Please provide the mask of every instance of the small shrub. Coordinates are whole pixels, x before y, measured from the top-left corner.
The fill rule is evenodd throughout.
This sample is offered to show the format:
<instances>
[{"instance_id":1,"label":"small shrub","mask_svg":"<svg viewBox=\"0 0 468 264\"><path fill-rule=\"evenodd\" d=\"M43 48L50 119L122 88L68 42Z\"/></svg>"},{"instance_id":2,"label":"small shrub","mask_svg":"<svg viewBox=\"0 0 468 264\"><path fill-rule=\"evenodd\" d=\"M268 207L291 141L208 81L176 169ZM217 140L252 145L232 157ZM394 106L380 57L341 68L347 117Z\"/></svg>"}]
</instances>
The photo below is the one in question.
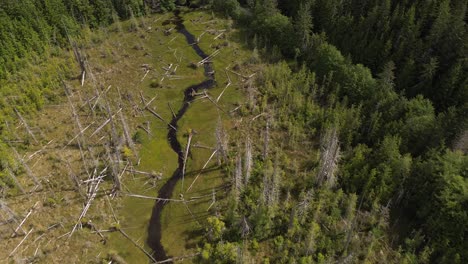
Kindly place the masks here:
<instances>
[{"instance_id":1,"label":"small shrub","mask_svg":"<svg viewBox=\"0 0 468 264\"><path fill-rule=\"evenodd\" d=\"M142 144L142 143L144 139L144 133L140 130L138 130L133 136L133 138L132 138L135 143Z\"/></svg>"},{"instance_id":2,"label":"small shrub","mask_svg":"<svg viewBox=\"0 0 468 264\"><path fill-rule=\"evenodd\" d=\"M152 78L154 79L151 79L150 83L150 87L154 88L158 88L161 87L161 83L160 82L158 79Z\"/></svg>"},{"instance_id":3,"label":"small shrub","mask_svg":"<svg viewBox=\"0 0 468 264\"><path fill-rule=\"evenodd\" d=\"M129 158L133 157L133 151L129 148L126 146L124 146L121 151L124 158L127 159L131 159Z\"/></svg>"}]
</instances>

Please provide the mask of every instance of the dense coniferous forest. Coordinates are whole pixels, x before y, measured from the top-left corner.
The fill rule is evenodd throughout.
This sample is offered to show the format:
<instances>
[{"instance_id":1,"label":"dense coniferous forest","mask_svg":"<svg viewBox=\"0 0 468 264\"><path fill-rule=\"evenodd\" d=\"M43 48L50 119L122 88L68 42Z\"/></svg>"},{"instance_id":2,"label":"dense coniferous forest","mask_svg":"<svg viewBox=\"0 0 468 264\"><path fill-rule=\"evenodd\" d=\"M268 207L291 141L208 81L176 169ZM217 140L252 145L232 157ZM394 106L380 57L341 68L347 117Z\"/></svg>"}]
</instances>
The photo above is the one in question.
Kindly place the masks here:
<instances>
[{"instance_id":1,"label":"dense coniferous forest","mask_svg":"<svg viewBox=\"0 0 468 264\"><path fill-rule=\"evenodd\" d=\"M9 124L20 117L32 115L60 97L64 80L80 78L71 69L74 58L59 59L61 54L71 51L85 30L98 30L119 21L157 13L167 13L183 6L202 8L229 21L252 54L242 66L256 68L255 77L239 85L245 95L239 106L238 118L242 124L229 132L229 139L216 150L227 149L222 167L228 181L229 193L211 209L212 215L202 222L204 227L196 232L204 240L197 245L199 254L194 262L207 263L466 263L468 259L468 163L466 138L468 129L468 80L466 16L468 4L467 0L343 0L217 0L195 1L153 0L26 0L0 1L0 187L14 188L15 183L7 176L10 169L21 171L8 151L12 135Z\"/></svg>"},{"instance_id":2,"label":"dense coniferous forest","mask_svg":"<svg viewBox=\"0 0 468 264\"><path fill-rule=\"evenodd\" d=\"M251 220L257 241L272 237L274 246L272 250L278 253L273 262L294 258L302 263L317 262L352 262L461 263L467 260L467 155L453 149L467 128L467 66L466 1L327 1L313 0L297 1L253 0L249 1L214 1L213 8L226 15L233 17L250 38L249 45L272 63L285 59L294 62L289 64L279 63L265 73L258 83L264 104L271 105L277 128L292 137L289 147L301 141L299 149L306 146L305 142L319 138L322 151L336 151L337 168L332 170L323 154L318 160L318 170L309 171L310 178L319 177L315 182L309 178L298 181L294 171L283 172L291 166L280 162L276 156L264 161L259 175L273 172L282 178L282 183L277 186L280 198L275 209L249 202L259 199L259 188L266 188L266 181L248 185L234 213ZM311 203L308 216L300 207L305 203ZM286 155L282 150L287 147L279 143L278 157ZM287 203L290 196L295 196L296 204ZM340 147L332 145L336 136ZM264 225L264 230L257 232L258 225ZM324 179L332 186L323 187ZM307 257L311 252L315 252L315 257Z\"/></svg>"}]
</instances>

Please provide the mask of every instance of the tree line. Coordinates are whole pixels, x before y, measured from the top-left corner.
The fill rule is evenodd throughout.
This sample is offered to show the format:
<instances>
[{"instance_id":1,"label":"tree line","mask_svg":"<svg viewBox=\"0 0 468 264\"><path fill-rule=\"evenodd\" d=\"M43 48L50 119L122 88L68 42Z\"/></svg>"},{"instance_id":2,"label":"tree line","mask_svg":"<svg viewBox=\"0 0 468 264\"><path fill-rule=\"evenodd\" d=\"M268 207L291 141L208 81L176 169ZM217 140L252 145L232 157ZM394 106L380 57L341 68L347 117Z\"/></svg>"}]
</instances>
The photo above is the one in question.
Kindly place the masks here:
<instances>
[{"instance_id":1,"label":"tree line","mask_svg":"<svg viewBox=\"0 0 468 264\"><path fill-rule=\"evenodd\" d=\"M252 180L244 187L231 206L233 212L224 218L225 232L210 242L205 254L226 255L226 248L215 249L213 242L226 241L241 247L248 237L250 252L257 241L267 241L275 263L294 259L300 263L345 261L348 257L359 262L376 262L379 258L377 251L383 252L382 259L397 263L463 263L467 258L467 216L468 160L465 153L453 149L454 143L467 128L467 86L465 14L467 1L286 1L276 0L216 1L212 5L215 10L234 19L245 35L248 44L266 62L280 64L267 67L257 84L260 95L257 108L249 110L255 114L264 110L274 116L273 128L287 135L288 146L277 143L277 157L266 159L258 155L255 159ZM307 165L292 171L287 161L289 147L312 155ZM272 182L277 181L274 207L260 197L266 188L271 193ZM314 156L305 143L319 140L320 156ZM308 217L302 219L298 210L305 203L314 210L305 212ZM253 230L250 236L242 236L242 222ZM346 207L352 208L353 220L346 220ZM366 233L359 244L352 239ZM343 218L350 229L343 228ZM236 162L230 170L235 174ZM315 245L307 250L307 242ZM343 201L355 201L352 206ZM306 230L294 226L295 222ZM238 239L232 239L233 231ZM339 148L334 142L338 138ZM251 141L261 141L261 137Z\"/></svg>"}]
</instances>

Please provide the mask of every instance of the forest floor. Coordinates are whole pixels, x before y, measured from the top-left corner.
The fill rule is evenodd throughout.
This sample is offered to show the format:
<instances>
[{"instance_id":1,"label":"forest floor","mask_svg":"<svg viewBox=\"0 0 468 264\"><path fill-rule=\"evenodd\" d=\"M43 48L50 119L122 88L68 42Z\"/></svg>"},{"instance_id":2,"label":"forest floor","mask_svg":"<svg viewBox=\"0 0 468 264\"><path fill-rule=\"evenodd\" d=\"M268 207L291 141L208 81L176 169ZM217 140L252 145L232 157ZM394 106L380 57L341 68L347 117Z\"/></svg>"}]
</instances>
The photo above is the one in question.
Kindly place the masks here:
<instances>
[{"instance_id":1,"label":"forest floor","mask_svg":"<svg viewBox=\"0 0 468 264\"><path fill-rule=\"evenodd\" d=\"M177 168L177 155L171 149L167 139L167 124L145 111L143 105L156 96L150 107L168 122L172 117L171 106L176 112L181 106L185 89L204 80L203 67L195 68L190 65L201 60L178 32L168 22L173 13L136 18L94 31L84 30L83 39L76 40L87 59L88 74L82 87L79 78L64 81L71 95L67 98L62 91L58 105L48 105L27 123L41 134L39 143L18 147L20 154L43 185L40 189L24 175L17 177L25 190L25 194L9 194L4 200L20 221L0 226L1 235L16 234L1 242L0 262L36 261L40 263L62 263L65 258L68 263L99 263L103 260L117 260L121 257L129 263L145 263L149 259L133 242L150 252L146 245L147 229L155 200L133 197L128 194L156 197L159 189ZM199 45L207 55L220 52L212 59L216 77L216 86L207 92L213 100L223 93L216 105L206 98L197 99L178 123L178 140L185 149L188 131L194 131L192 145L203 146L191 148L184 180L178 182L173 195L174 199L196 200L188 203L170 203L165 207L162 217L162 243L168 256L183 256L195 253L204 229L204 220L209 214L208 209L212 204L214 192L218 201L223 198L223 192L228 186L229 180L213 158L204 171L200 171L211 155L216 145L215 128L232 129L235 125L228 112L244 103L242 77L224 69L244 64L252 55L242 46L240 34L231 28L231 22L201 11L182 13L186 29L199 39ZM74 185L73 175L86 182L85 164L76 143L72 140L77 134L75 119L69 104L75 105L82 127L90 127L84 134L97 157L103 155L103 143L106 136L98 137L90 132L99 130L101 123L93 117L98 114L85 109L91 104L102 110L104 103L101 97L107 97L116 116L120 110L126 117L132 135L141 142L137 146L137 153L123 153L127 160L120 166L157 175L162 179L125 171L121 174L122 192L116 196L111 195L112 179L103 181L85 217L77 221L87 201L86 195L80 195ZM16 128L22 132L17 135L28 137L19 123ZM249 69L241 66L237 71L247 74ZM133 241L115 230L123 230ZM189 191L186 190L200 173L198 178ZM20 224L23 231L13 232ZM175 73L167 74L169 68ZM138 127L145 127L149 133ZM225 89L230 79L231 85Z\"/></svg>"}]
</instances>

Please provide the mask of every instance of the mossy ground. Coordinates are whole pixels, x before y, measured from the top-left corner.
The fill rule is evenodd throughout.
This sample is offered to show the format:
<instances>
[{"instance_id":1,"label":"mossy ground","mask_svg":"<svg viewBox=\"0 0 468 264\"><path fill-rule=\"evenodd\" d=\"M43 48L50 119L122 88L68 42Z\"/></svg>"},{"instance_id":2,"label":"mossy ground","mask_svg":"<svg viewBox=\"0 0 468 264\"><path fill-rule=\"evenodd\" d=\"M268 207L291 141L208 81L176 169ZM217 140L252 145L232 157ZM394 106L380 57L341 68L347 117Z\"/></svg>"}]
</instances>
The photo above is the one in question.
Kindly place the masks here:
<instances>
[{"instance_id":1,"label":"mossy ground","mask_svg":"<svg viewBox=\"0 0 468 264\"><path fill-rule=\"evenodd\" d=\"M116 40L126 45L134 67L138 69L140 63L150 64L153 68L143 82L131 85L136 89L140 89L147 98L158 96L152 105L167 123L172 117L168 102L176 112L181 106L184 91L187 87L204 81L203 68L194 69L190 67L190 63L202 60L186 42L185 37L174 30L167 37L162 30L172 28L172 24L163 25L164 21L171 19L171 13L148 18L140 21L147 29L151 26L151 32L145 32L143 37L137 41L141 51L130 48L139 34L125 33ZM209 214L207 210L212 200L211 194L213 189L219 188L226 183L225 176L213 159L189 192L185 192L211 154L211 150L192 147L186 171L186 177L178 183L173 194L176 200L182 193L187 200L193 197L204 196L204 198L186 204L180 203L169 203L163 211L162 228L162 242L169 256L182 256L194 252L201 235L199 231L203 229L204 219ZM142 117L137 117L139 122L150 121L152 135L144 138L139 154L141 159L138 170L161 172L163 179L152 186L144 176L134 180L128 174L125 183L130 192L150 196L157 196L158 190L177 168L177 156L170 147L167 140L167 125L147 113ZM214 147L216 143L214 130L219 122L229 125L229 115L227 115L207 99L194 101L178 124L178 140L184 148L187 141L186 133L190 128L196 132L192 142ZM143 245L146 240L146 233L154 201L131 197L125 197L122 202L123 206L118 210L122 229ZM248 57L248 52L240 47L233 39L228 46L221 49L220 54L213 59L217 85L208 91L212 98L216 99L227 83L227 77L223 69L229 65L240 64ZM183 13L184 24L191 33L197 37L207 30L225 30L226 20L215 18L202 11ZM148 258L119 234L111 234L109 246L130 262L135 263L144 261ZM228 112L243 100L242 94L238 89L237 77L232 75L232 84L225 92L219 102L219 107ZM170 80L165 77L158 88L151 88L151 79L161 80L162 67L166 67L171 64L178 65L176 75L184 78L180 80ZM208 54L214 53L216 44L227 42L226 38L214 40L217 35L206 33L200 39L200 47ZM137 81L144 75L140 71L136 71ZM112 80L122 85L128 76L118 81ZM222 192L218 192L217 199L222 199ZM232 31L228 36L235 36ZM113 41L111 37L105 41ZM128 25L122 24L123 29ZM143 55L142 59L135 59Z\"/></svg>"},{"instance_id":2,"label":"mossy ground","mask_svg":"<svg viewBox=\"0 0 468 264\"><path fill-rule=\"evenodd\" d=\"M7 205L23 217L38 200L39 204L24 226L26 231L33 227L33 231L13 257L7 256L25 236L5 240L0 257L1 261L28 259L43 263L60 263L64 259L71 263L98 263L112 255L118 254L129 263L145 263L149 260L144 254L118 232L106 232L116 226L123 230L140 245L145 245L149 221L154 201L126 196L125 192L155 197L166 179L170 178L177 166L177 156L170 147L167 140L167 125L146 111L138 111L134 106L141 107L140 93L148 100L157 96L150 106L169 123L172 116L168 103L176 111L181 107L184 89L205 79L202 67L195 69L189 66L201 60L187 43L184 36L173 30L169 36L163 32L175 26L163 22L171 18L173 14L157 14L142 18L136 18L97 30L84 29L82 39L76 41L87 58L89 70L84 87L80 85L78 65L74 65L72 51L64 55L64 60L68 61L71 71L77 73L75 79L64 80L72 95L71 100L76 107L84 127L92 123L87 135L101 124L92 124L94 116L86 111L88 98L92 102L96 87L102 91L110 86L107 96L114 106L120 105L128 120L132 134L143 133L142 143L138 145L138 157L132 157L133 164L139 164L135 169L162 174L162 180L154 181L145 176L126 173L122 175L123 190L121 195L114 198L109 197L112 181L104 181L86 216L105 237L105 243L92 228L78 229L69 239L67 233L73 228L83 208L84 199L73 188L73 183L69 176L72 170L79 178L87 179L76 143L66 145L77 133L68 102L61 87L57 87L55 105L46 106L28 124L41 134L39 144L18 147L21 156L27 157L38 151L28 163L43 184L47 185L43 191L6 197ZM201 175L190 191L185 191L213 151L201 148L192 148L187 165L185 180L176 186L173 196L177 199L182 192L185 198L205 196L195 202L187 203L187 207L181 203L169 203L163 211L163 244L169 256L180 256L195 252L212 199L211 194L213 189L218 190L227 183L226 175L216 164L216 157ZM249 52L241 47L236 31L230 29L230 22L202 11L183 11L182 16L188 30L195 36L200 36L200 46L208 55L220 47L220 53L213 59L217 85L207 92L214 100L228 83L224 67L242 64L249 56ZM219 121L228 129L233 126L228 112L244 101L238 76L230 74L232 82L218 103L222 111L207 99L196 100L179 122L178 138L184 148L187 140L185 132L191 129L196 131L192 143L215 147L215 129ZM28 191L35 186L26 175L19 175L19 180ZM177 65L177 70L173 78L163 76L169 64ZM92 146L98 149L103 140L96 137L88 139ZM151 135L147 135L138 126L145 126L146 121L150 124ZM24 128L18 125L18 138L27 138ZM143 80L146 71L141 67L146 64L151 69ZM217 200L222 199L224 193L220 191L215 194ZM227 29L225 34L215 39L221 31ZM54 140L47 147L40 151L50 140ZM101 99L96 103L98 107L104 103ZM5 234L12 232L5 227ZM214 30L203 34L207 30Z\"/></svg>"}]
</instances>

